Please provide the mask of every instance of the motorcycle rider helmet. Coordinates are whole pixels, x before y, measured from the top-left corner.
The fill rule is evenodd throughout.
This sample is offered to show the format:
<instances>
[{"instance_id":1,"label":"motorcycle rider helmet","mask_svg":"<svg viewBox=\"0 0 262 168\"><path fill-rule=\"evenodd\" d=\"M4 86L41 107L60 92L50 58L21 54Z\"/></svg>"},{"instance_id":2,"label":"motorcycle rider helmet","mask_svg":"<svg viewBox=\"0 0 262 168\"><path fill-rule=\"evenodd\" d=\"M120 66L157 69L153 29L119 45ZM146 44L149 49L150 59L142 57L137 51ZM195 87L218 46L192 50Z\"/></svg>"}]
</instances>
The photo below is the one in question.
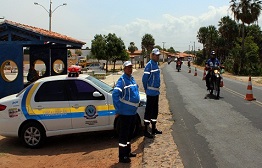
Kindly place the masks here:
<instances>
[{"instance_id":1,"label":"motorcycle rider helmet","mask_svg":"<svg viewBox=\"0 0 262 168\"><path fill-rule=\"evenodd\" d=\"M211 58L215 58L215 51L214 50L210 52L212 53L210 54Z\"/></svg>"}]
</instances>

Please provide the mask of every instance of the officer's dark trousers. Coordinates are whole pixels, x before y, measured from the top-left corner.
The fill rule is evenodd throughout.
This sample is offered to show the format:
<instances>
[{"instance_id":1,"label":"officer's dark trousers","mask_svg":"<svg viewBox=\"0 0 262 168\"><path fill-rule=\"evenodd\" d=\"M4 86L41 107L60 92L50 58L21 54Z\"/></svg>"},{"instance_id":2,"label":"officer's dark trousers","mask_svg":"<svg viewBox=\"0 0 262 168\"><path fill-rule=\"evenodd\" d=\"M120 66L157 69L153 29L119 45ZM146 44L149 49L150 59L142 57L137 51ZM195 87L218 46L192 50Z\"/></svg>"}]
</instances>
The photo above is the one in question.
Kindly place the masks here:
<instances>
[{"instance_id":1,"label":"officer's dark trousers","mask_svg":"<svg viewBox=\"0 0 262 168\"><path fill-rule=\"evenodd\" d=\"M129 157L129 153L131 152L131 145L130 143L133 135L133 131L135 127L136 121L136 115L119 115L119 122L120 126L119 133L119 158Z\"/></svg>"},{"instance_id":2,"label":"officer's dark trousers","mask_svg":"<svg viewBox=\"0 0 262 168\"><path fill-rule=\"evenodd\" d=\"M159 110L158 107L159 99L159 95L155 96L148 96L147 94L147 102L145 110L144 121L145 126L147 129L147 127L150 123L151 121L152 126L155 126L156 124L158 114Z\"/></svg>"}]
</instances>

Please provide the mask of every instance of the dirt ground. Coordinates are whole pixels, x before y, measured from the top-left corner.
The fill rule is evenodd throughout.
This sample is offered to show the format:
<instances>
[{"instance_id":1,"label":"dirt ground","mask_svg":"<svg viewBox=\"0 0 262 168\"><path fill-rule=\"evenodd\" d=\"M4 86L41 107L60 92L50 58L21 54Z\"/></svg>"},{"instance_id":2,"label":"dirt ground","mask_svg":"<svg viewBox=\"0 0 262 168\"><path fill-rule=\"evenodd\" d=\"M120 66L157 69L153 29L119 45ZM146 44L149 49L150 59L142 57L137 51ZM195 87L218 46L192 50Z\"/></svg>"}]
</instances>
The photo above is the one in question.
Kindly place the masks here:
<instances>
[{"instance_id":1,"label":"dirt ground","mask_svg":"<svg viewBox=\"0 0 262 168\"><path fill-rule=\"evenodd\" d=\"M48 138L47 141L42 148L38 149L29 149L22 146L17 138L7 138L0 135L0 167L3 168L53 168L71 168L75 167L80 168L119 168L126 167L135 168L142 167L142 158L144 146L144 138L142 134L132 141L132 151L137 152L137 157L131 158L132 162L129 164L118 163L118 139L114 137L114 133L110 131L106 131L104 132L96 132L79 134L60 136ZM141 72L137 71L133 75L137 81L137 82L140 87L140 91L142 89Z\"/></svg>"}]
</instances>

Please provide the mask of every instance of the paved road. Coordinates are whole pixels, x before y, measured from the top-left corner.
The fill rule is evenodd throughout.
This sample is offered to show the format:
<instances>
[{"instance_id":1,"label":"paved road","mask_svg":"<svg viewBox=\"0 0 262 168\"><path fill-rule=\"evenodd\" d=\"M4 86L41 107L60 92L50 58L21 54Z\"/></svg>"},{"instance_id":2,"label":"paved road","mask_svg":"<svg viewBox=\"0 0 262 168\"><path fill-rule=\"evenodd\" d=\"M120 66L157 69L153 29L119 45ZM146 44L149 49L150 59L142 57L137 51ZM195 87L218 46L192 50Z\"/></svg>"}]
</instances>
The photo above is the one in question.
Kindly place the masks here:
<instances>
[{"instance_id":1,"label":"paved road","mask_svg":"<svg viewBox=\"0 0 262 168\"><path fill-rule=\"evenodd\" d=\"M190 75L186 66L183 66L181 72L175 72L175 64L171 64L164 67L163 72L167 90L167 96L175 122L173 126L173 134L174 140L177 145L185 167L192 168L206 167L207 168L213 167L229 168L236 167L243 168L250 167L255 168L261 167L262 163L262 108L261 97L262 87L253 87L257 101L246 101L244 98L246 91L247 83L238 82L225 78L224 82L225 86L221 92L222 99L216 100L211 97L205 98L207 94L204 81L202 81L202 73L198 73L198 76L194 76L194 70Z\"/></svg>"}]
</instances>

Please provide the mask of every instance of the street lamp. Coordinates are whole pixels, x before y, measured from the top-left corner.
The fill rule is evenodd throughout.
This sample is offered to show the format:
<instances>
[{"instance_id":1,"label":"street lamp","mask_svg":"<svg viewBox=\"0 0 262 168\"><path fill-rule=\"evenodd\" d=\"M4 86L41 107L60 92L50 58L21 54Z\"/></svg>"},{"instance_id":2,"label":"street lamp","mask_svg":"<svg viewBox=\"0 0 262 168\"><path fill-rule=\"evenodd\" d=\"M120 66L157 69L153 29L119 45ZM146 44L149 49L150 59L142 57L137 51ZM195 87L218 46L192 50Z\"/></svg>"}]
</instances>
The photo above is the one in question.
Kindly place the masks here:
<instances>
[{"instance_id":1,"label":"street lamp","mask_svg":"<svg viewBox=\"0 0 262 168\"><path fill-rule=\"evenodd\" d=\"M52 11L52 1L50 0L50 3L49 10L48 10L42 5L36 2L33 3L36 5L38 5L42 7L46 10L49 15L49 31L51 31L51 23L52 15L55 11L55 10L61 6L64 6L68 4L64 3L58 6Z\"/></svg>"}]
</instances>

